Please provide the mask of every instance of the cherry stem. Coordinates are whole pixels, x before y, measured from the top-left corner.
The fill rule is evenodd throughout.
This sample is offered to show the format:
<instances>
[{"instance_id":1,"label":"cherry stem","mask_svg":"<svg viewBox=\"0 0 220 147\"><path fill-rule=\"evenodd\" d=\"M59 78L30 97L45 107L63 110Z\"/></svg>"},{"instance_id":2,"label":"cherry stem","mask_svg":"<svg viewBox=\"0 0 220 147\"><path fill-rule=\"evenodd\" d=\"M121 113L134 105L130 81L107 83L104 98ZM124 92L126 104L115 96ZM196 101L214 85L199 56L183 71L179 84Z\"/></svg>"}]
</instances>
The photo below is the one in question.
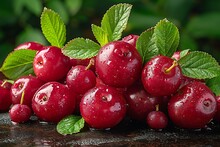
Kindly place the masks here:
<instances>
[{"instance_id":1,"label":"cherry stem","mask_svg":"<svg viewBox=\"0 0 220 147\"><path fill-rule=\"evenodd\" d=\"M159 104L158 104L154 107L156 107L156 111L159 111Z\"/></svg>"},{"instance_id":2,"label":"cherry stem","mask_svg":"<svg viewBox=\"0 0 220 147\"><path fill-rule=\"evenodd\" d=\"M23 90L21 97L20 104L22 105L24 100L24 96L25 92Z\"/></svg>"},{"instance_id":3,"label":"cherry stem","mask_svg":"<svg viewBox=\"0 0 220 147\"><path fill-rule=\"evenodd\" d=\"M177 61L173 61L173 63L169 68L165 69L165 73L169 73L172 69L178 65L178 62Z\"/></svg>"},{"instance_id":4,"label":"cherry stem","mask_svg":"<svg viewBox=\"0 0 220 147\"><path fill-rule=\"evenodd\" d=\"M89 62L89 63L85 69L86 70L90 69L93 64L94 66L94 59L92 57Z\"/></svg>"},{"instance_id":5,"label":"cherry stem","mask_svg":"<svg viewBox=\"0 0 220 147\"><path fill-rule=\"evenodd\" d=\"M1 84L1 87L3 87L7 81L6 80L2 82L4 83Z\"/></svg>"}]
</instances>

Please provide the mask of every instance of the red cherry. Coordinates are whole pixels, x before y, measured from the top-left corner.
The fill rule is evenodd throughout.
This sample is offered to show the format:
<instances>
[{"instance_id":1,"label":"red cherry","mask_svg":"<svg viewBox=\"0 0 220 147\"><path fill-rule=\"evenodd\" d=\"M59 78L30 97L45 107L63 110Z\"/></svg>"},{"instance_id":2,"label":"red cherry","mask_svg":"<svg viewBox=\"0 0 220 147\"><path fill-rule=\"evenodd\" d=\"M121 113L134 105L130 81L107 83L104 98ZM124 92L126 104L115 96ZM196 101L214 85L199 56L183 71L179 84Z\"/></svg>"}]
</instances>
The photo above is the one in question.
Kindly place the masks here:
<instances>
[{"instance_id":1,"label":"red cherry","mask_svg":"<svg viewBox=\"0 0 220 147\"><path fill-rule=\"evenodd\" d=\"M146 122L150 128L155 129L162 129L166 128L166 127L168 124L168 120L167 116L163 113L165 112L159 111L155 110L157 111L153 111L149 113L146 119Z\"/></svg>"},{"instance_id":2,"label":"red cherry","mask_svg":"<svg viewBox=\"0 0 220 147\"><path fill-rule=\"evenodd\" d=\"M19 123L23 123L27 121L28 121L31 116L32 112L29 106L21 104L16 104L14 105L13 105L9 112L9 115L12 122Z\"/></svg>"},{"instance_id":3,"label":"red cherry","mask_svg":"<svg viewBox=\"0 0 220 147\"><path fill-rule=\"evenodd\" d=\"M128 114L132 119L140 121L145 121L146 118L148 114L149 113L154 110L155 110L155 106L158 104L161 104L163 101L164 100L160 97L151 96L149 93L147 93L141 84L137 83L138 84L134 84L132 87L128 88L127 92L125 93L127 104L128 102Z\"/></svg>"},{"instance_id":4,"label":"red cherry","mask_svg":"<svg viewBox=\"0 0 220 147\"><path fill-rule=\"evenodd\" d=\"M215 115L214 119L220 123L220 96L216 96L217 106L217 111Z\"/></svg>"},{"instance_id":5,"label":"red cherry","mask_svg":"<svg viewBox=\"0 0 220 147\"><path fill-rule=\"evenodd\" d=\"M61 80L66 77L67 72L70 70L71 66L69 57L66 56L62 53L60 48L53 46L49 46L44 49L38 52L37 53L34 59L33 65L34 71L37 77L46 82L51 81L57 81Z\"/></svg>"},{"instance_id":6,"label":"red cherry","mask_svg":"<svg viewBox=\"0 0 220 147\"><path fill-rule=\"evenodd\" d=\"M122 41L115 41L107 44L101 48L97 56L96 57L96 62L95 67L96 65L96 71L100 79L106 84L115 87L127 87L132 85L139 77L141 72L142 66L142 60L140 55L134 46Z\"/></svg>"},{"instance_id":7,"label":"red cherry","mask_svg":"<svg viewBox=\"0 0 220 147\"><path fill-rule=\"evenodd\" d=\"M113 88L108 86L102 85L103 86L95 87L86 92L82 98L80 104L80 111L82 116L89 125L90 127L98 129L106 129L111 128L115 126L125 117L126 111L126 102L122 94L117 91L117 90Z\"/></svg>"},{"instance_id":8,"label":"red cherry","mask_svg":"<svg viewBox=\"0 0 220 147\"><path fill-rule=\"evenodd\" d=\"M13 49L16 50L24 49L37 50L38 51L43 49L44 46L42 44L35 42L25 42L19 45L15 48Z\"/></svg>"},{"instance_id":9,"label":"red cherry","mask_svg":"<svg viewBox=\"0 0 220 147\"><path fill-rule=\"evenodd\" d=\"M0 79L0 111L5 111L9 110L10 107L12 103L10 96L10 88L8 88L12 85L5 81L1 81Z\"/></svg>"},{"instance_id":10,"label":"red cherry","mask_svg":"<svg viewBox=\"0 0 220 147\"><path fill-rule=\"evenodd\" d=\"M141 76L144 87L147 92L154 96L168 96L176 92L180 85L182 80L182 73L180 68L176 61L168 57L159 55L153 58L149 61L147 62L142 71L142 76Z\"/></svg>"},{"instance_id":11,"label":"red cherry","mask_svg":"<svg viewBox=\"0 0 220 147\"><path fill-rule=\"evenodd\" d=\"M10 97L13 104L19 104L21 100L22 93L24 92L25 94L25 96L23 104L28 105L30 107L31 107L32 99L35 93L38 89L39 88L45 83L38 78L34 76L30 75L27 76L23 76L17 79L12 86L10 92Z\"/></svg>"},{"instance_id":12,"label":"red cherry","mask_svg":"<svg viewBox=\"0 0 220 147\"><path fill-rule=\"evenodd\" d=\"M32 100L32 108L37 117L41 120L49 122L58 122L64 117L73 113L75 109L76 99L76 95L72 92L70 91L68 87L64 85L57 82L49 82L47 83L46 83L37 90Z\"/></svg>"},{"instance_id":13,"label":"red cherry","mask_svg":"<svg viewBox=\"0 0 220 147\"><path fill-rule=\"evenodd\" d=\"M188 84L183 87L173 96L171 98L168 104L168 112L171 119L174 124L182 128L188 128L193 129L204 128L206 124L208 124L213 118L216 112L217 108L217 103L214 95L212 92L204 83L195 81Z\"/></svg>"}]
</instances>

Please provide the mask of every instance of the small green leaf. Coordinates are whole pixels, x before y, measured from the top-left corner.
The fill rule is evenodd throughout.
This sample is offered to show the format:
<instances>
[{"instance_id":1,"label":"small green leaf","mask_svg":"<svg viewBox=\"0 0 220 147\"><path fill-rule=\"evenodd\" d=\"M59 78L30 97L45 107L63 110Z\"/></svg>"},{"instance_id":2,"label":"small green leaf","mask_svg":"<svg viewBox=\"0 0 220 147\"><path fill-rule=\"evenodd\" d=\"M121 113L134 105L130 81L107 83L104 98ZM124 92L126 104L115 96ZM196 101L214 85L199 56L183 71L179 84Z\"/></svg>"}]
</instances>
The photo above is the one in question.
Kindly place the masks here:
<instances>
[{"instance_id":1,"label":"small green leaf","mask_svg":"<svg viewBox=\"0 0 220 147\"><path fill-rule=\"evenodd\" d=\"M58 123L56 128L57 132L63 135L68 135L69 133L69 135L80 132L80 131L84 126L85 122L83 118L80 116L79 116L72 115L68 116L64 118Z\"/></svg>"},{"instance_id":2,"label":"small green leaf","mask_svg":"<svg viewBox=\"0 0 220 147\"><path fill-rule=\"evenodd\" d=\"M213 93L215 93L216 96L220 96L220 75L216 77L211 79L207 79L206 81L206 85L211 89Z\"/></svg>"},{"instance_id":3,"label":"small green leaf","mask_svg":"<svg viewBox=\"0 0 220 147\"><path fill-rule=\"evenodd\" d=\"M63 54L66 54L64 55L71 57L69 58L82 59L90 58L96 56L100 48L100 45L99 45L91 40L82 38L76 38L72 40L65 45L62 49Z\"/></svg>"},{"instance_id":4,"label":"small green leaf","mask_svg":"<svg viewBox=\"0 0 220 147\"><path fill-rule=\"evenodd\" d=\"M43 33L45 37L51 44L51 45L59 47L63 47L64 44L66 40L66 30L64 22L61 19L59 15L55 12L49 9L45 8L44 9L41 15L41 28Z\"/></svg>"},{"instance_id":5,"label":"small green leaf","mask_svg":"<svg viewBox=\"0 0 220 147\"><path fill-rule=\"evenodd\" d=\"M142 33L139 37L136 44L136 47L142 58L143 62L144 63L145 63L150 59L156 55L158 54L158 48L157 48L155 43L154 40L154 28L151 28L147 30Z\"/></svg>"},{"instance_id":6,"label":"small green leaf","mask_svg":"<svg viewBox=\"0 0 220 147\"><path fill-rule=\"evenodd\" d=\"M21 50L17 50L10 53L6 58L0 70L7 78L14 80L21 76L25 75L34 74L33 69L33 60L35 56L36 52L37 51L31 50L23 49Z\"/></svg>"},{"instance_id":7,"label":"small green leaf","mask_svg":"<svg viewBox=\"0 0 220 147\"><path fill-rule=\"evenodd\" d=\"M180 53L180 58L181 58L188 54L190 49L184 49L186 50L182 50Z\"/></svg>"},{"instance_id":8,"label":"small green leaf","mask_svg":"<svg viewBox=\"0 0 220 147\"><path fill-rule=\"evenodd\" d=\"M200 51L193 51L181 58L178 62L181 68L184 75L192 78L201 79L208 79L213 78L219 75L220 73L220 67L218 63L212 56L207 53Z\"/></svg>"},{"instance_id":9,"label":"small green leaf","mask_svg":"<svg viewBox=\"0 0 220 147\"><path fill-rule=\"evenodd\" d=\"M167 20L168 19L163 19L156 25L154 30L155 36L155 41L156 45L159 50L159 53L162 55L171 57L176 50L179 44L179 40L180 40L178 28L172 23Z\"/></svg>"},{"instance_id":10,"label":"small green leaf","mask_svg":"<svg viewBox=\"0 0 220 147\"><path fill-rule=\"evenodd\" d=\"M108 9L106 13L105 13L101 22L101 27L108 35L108 40L109 42L113 41L118 40L121 38L123 30L126 28L128 19L129 17L132 6L133 5L127 4L117 4Z\"/></svg>"},{"instance_id":11,"label":"small green leaf","mask_svg":"<svg viewBox=\"0 0 220 147\"><path fill-rule=\"evenodd\" d=\"M100 27L93 24L92 25L92 31L96 39L99 43L102 47L103 46L108 43L108 34Z\"/></svg>"}]
</instances>

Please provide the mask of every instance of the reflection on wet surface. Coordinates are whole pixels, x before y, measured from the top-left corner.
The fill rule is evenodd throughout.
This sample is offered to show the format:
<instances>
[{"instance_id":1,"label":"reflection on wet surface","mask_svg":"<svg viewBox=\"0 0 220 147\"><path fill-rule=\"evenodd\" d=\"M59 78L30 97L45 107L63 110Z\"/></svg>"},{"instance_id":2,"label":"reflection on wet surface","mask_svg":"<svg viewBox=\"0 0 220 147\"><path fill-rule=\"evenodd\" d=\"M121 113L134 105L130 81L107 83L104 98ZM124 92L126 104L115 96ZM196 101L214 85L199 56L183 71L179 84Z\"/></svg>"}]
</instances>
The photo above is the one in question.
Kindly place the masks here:
<instances>
[{"instance_id":1,"label":"reflection on wet surface","mask_svg":"<svg viewBox=\"0 0 220 147\"><path fill-rule=\"evenodd\" d=\"M56 132L56 125L52 124L43 123L39 123L37 120L33 120L28 123L24 124L20 124L14 125L10 121L7 113L0 113L0 146L59 146L109 146L107 147L116 146L145 146L149 147L170 146L174 147L185 146L187 147L192 146L209 146L207 147L216 146L220 146L220 128L215 126L204 130L190 131L175 129L174 128L161 131L156 131L147 129L145 125L140 124L128 123L128 121L123 122L117 127L113 129L104 131L97 130L93 130L86 128L80 133L72 135L62 136Z\"/></svg>"}]
</instances>

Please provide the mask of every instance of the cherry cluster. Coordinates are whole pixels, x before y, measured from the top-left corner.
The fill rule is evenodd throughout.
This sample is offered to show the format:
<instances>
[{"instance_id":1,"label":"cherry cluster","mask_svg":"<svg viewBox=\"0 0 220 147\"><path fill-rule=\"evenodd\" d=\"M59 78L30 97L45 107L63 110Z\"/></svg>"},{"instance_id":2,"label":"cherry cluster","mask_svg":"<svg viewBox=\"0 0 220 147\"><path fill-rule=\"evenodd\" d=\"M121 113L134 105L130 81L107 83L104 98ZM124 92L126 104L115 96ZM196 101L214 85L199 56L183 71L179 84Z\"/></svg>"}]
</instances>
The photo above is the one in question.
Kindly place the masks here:
<instances>
[{"instance_id":1,"label":"cherry cluster","mask_svg":"<svg viewBox=\"0 0 220 147\"><path fill-rule=\"evenodd\" d=\"M140 55L135 47L139 35L128 35L121 40L111 42L103 46L95 57L88 59L71 59L63 54L60 48L53 46L44 46L35 42L27 42L22 44L15 48L15 50L24 49L30 49L37 50L33 63L33 67L35 75L28 75L20 77L11 84L6 81L0 81L0 110L3 111L10 109L9 114L12 121L18 123L22 123L28 121L32 115L36 115L42 121L57 123L66 116L73 114L80 114L88 125L92 128L101 129L111 128L117 125L126 117L135 121L146 122L149 127L155 129L162 129L167 127L169 121L178 127L191 129L204 128L208 123L214 119L220 122L220 97L216 97L209 88L205 85L204 81L190 78L183 75L178 63L180 56L180 52L175 52L172 58L160 55L154 57L144 64Z\"/></svg>"}]
</instances>

